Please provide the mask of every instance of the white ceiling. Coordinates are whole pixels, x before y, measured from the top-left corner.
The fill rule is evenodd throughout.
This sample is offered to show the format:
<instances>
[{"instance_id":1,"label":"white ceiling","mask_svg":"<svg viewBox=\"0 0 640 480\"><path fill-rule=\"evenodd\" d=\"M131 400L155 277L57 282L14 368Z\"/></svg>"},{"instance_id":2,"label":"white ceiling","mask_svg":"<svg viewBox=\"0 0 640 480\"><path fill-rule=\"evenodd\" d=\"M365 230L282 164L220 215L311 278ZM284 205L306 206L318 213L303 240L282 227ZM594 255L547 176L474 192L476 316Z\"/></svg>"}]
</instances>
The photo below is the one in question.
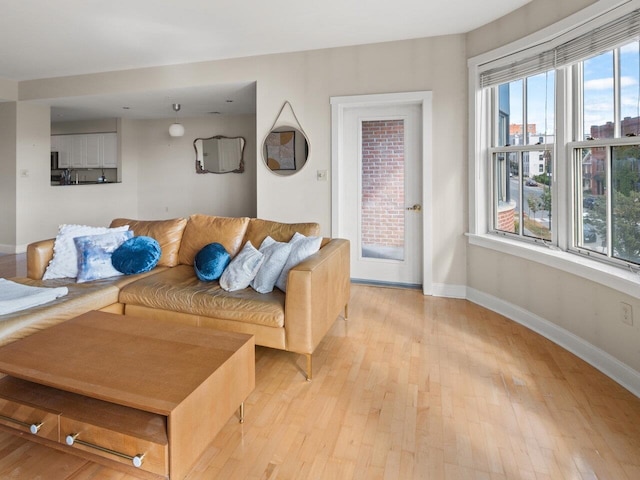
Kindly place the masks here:
<instances>
[{"instance_id":1,"label":"white ceiling","mask_svg":"<svg viewBox=\"0 0 640 480\"><path fill-rule=\"evenodd\" d=\"M0 0L0 77L16 81L155 66L177 64L238 57L362 44L468 32L527 4L530 0L326 0L313 2L309 0L61 0Z\"/></svg>"},{"instance_id":2,"label":"white ceiling","mask_svg":"<svg viewBox=\"0 0 640 480\"><path fill-rule=\"evenodd\" d=\"M127 93L61 98L36 102L51 105L51 121L56 122L77 121L91 119L116 118L145 119L175 118L176 114L171 106L175 103L180 104L179 116L199 117L209 115L251 114L256 112L256 87L255 83L218 84L202 87L195 87L162 91Z\"/></svg>"}]
</instances>

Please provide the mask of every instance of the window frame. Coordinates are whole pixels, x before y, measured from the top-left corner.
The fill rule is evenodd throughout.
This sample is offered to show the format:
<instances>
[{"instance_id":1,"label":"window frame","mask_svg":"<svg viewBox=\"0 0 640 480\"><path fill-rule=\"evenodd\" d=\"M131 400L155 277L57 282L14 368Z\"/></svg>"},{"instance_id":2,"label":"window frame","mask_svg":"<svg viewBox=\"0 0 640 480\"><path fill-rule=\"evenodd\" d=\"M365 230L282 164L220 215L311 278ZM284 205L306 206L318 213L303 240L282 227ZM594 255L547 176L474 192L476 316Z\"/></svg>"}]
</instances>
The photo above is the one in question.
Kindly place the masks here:
<instances>
[{"instance_id":1,"label":"window frame","mask_svg":"<svg viewBox=\"0 0 640 480\"><path fill-rule=\"evenodd\" d=\"M556 68L555 128L552 188L553 201L552 222L553 242L534 242L514 238L492 231L493 186L492 147L489 127L494 105L486 92L494 89L482 89L480 82L480 73L488 68L511 63L515 60L546 51L570 39L587 33L598 26L619 18L640 8L640 1L601 0L554 24L519 40L468 60L469 126L469 231L468 236L470 245L529 260L588 279L640 299L640 276L625 265L594 260L593 256L571 248L576 230L572 215L577 203L574 188L574 170L569 164L571 160L575 126L582 125L582 108L574 109L572 103L580 100L572 98L572 86L579 81L573 67ZM614 139L627 143L640 143L640 136L629 139ZM592 141L587 146L596 146Z\"/></svg>"},{"instance_id":2,"label":"window frame","mask_svg":"<svg viewBox=\"0 0 640 480\"><path fill-rule=\"evenodd\" d=\"M524 154L541 151L551 151L551 171L555 170L555 133L553 136L554 142L550 143L513 145L500 145L500 136L503 118L500 113L499 89L504 83L483 89L482 95L487 96L491 104L491 116L487 127L490 131L490 144L488 149L491 184L489 188L491 195L489 205L491 209L489 227L489 232L496 235L502 235L526 242L549 244L558 241L554 236L553 220L555 216L554 211L557 202L553 201L554 196L553 175L549 187L552 197L550 214L551 222L550 227L551 239L524 235L523 223L524 217L524 204L525 200L523 183L524 179ZM508 232L498 228L497 210L498 182L495 155L502 153L508 156L513 153L518 153L518 176L520 212L518 216L518 232ZM537 74L520 78L516 78L511 81L522 81L522 102L523 142L527 141L528 137L529 118L528 111L529 79ZM557 80L554 75L554 99L557 86ZM554 102L554 118L557 113L558 109ZM544 135L547 139L549 134L545 131Z\"/></svg>"}]
</instances>

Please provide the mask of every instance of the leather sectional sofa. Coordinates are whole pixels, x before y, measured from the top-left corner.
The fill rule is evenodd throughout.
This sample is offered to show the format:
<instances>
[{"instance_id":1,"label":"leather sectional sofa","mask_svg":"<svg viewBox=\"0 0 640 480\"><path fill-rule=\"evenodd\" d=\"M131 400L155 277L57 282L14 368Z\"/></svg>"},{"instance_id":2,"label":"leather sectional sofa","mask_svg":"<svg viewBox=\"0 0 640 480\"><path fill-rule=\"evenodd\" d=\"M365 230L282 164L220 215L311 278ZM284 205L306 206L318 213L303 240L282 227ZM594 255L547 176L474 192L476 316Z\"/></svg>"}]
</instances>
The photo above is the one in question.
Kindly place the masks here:
<instances>
[{"instance_id":1,"label":"leather sectional sofa","mask_svg":"<svg viewBox=\"0 0 640 480\"><path fill-rule=\"evenodd\" d=\"M147 221L115 219L110 227L128 225L135 235L151 236L161 244L162 252L158 265L150 272L79 283L70 278L50 280L41 280L53 253L54 239L40 241L27 246L27 277L11 280L34 286L68 286L69 294L47 304L0 317L0 345L8 343L91 310L101 310L125 315L161 319L222 330L253 334L258 345L299 353L307 357L307 379L312 377L312 353L341 313L346 317L350 292L349 241L342 239L323 239L320 250L290 270L285 293L275 288L272 293L262 294L250 288L232 292L223 290L217 281L203 282L197 278L193 265L195 255L204 246L213 242L221 243L233 257L247 241L258 247L267 235L278 241L287 243L296 231L306 236L319 235L319 226L314 223L287 224L254 218L237 218L193 215L186 219Z\"/></svg>"}]
</instances>

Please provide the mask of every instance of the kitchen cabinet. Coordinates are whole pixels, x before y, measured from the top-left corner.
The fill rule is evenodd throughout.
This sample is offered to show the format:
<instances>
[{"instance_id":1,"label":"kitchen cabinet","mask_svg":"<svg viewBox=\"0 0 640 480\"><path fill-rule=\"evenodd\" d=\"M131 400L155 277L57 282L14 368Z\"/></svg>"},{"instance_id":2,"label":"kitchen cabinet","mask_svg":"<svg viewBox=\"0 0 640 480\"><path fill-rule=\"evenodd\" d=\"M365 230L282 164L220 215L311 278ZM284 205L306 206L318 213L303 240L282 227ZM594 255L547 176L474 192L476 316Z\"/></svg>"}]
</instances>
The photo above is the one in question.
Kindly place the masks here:
<instances>
[{"instance_id":1,"label":"kitchen cabinet","mask_svg":"<svg viewBox=\"0 0 640 480\"><path fill-rule=\"evenodd\" d=\"M58 164L60 169L73 168L117 168L118 161L117 154L117 133L98 133L94 134L85 134L51 135L51 151L58 151Z\"/></svg>"},{"instance_id":2,"label":"kitchen cabinet","mask_svg":"<svg viewBox=\"0 0 640 480\"><path fill-rule=\"evenodd\" d=\"M86 135L73 135L69 137L71 141L70 164L70 168L82 168L86 166Z\"/></svg>"},{"instance_id":3,"label":"kitchen cabinet","mask_svg":"<svg viewBox=\"0 0 640 480\"><path fill-rule=\"evenodd\" d=\"M103 150L102 166L105 168L117 168L118 164L117 136L116 133L106 133L102 134L103 142Z\"/></svg>"},{"instance_id":4,"label":"kitchen cabinet","mask_svg":"<svg viewBox=\"0 0 640 480\"><path fill-rule=\"evenodd\" d=\"M58 151L58 168L63 169L70 168L71 141L70 136L66 135L55 135L51 137L51 151Z\"/></svg>"},{"instance_id":5,"label":"kitchen cabinet","mask_svg":"<svg viewBox=\"0 0 640 480\"><path fill-rule=\"evenodd\" d=\"M86 153L84 157L84 167L89 168L97 168L102 166L102 136L99 134L90 134L85 136L86 147Z\"/></svg>"}]
</instances>

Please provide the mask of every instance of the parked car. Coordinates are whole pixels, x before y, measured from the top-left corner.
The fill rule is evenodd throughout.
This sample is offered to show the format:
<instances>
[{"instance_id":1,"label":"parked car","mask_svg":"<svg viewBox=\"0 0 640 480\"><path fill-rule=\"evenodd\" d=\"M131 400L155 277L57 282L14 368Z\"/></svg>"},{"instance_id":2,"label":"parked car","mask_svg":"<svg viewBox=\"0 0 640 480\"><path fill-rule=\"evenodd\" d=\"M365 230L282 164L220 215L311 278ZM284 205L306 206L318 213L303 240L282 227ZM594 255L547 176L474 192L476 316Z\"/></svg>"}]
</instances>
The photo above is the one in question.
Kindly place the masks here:
<instances>
[{"instance_id":1,"label":"parked car","mask_svg":"<svg viewBox=\"0 0 640 480\"><path fill-rule=\"evenodd\" d=\"M528 186L538 186L538 184L535 180L531 179L527 179L525 183Z\"/></svg>"},{"instance_id":2,"label":"parked car","mask_svg":"<svg viewBox=\"0 0 640 480\"><path fill-rule=\"evenodd\" d=\"M592 225L588 224L584 224L583 227L583 239L584 243L591 243L596 242L597 238L597 234L596 230Z\"/></svg>"}]
</instances>

